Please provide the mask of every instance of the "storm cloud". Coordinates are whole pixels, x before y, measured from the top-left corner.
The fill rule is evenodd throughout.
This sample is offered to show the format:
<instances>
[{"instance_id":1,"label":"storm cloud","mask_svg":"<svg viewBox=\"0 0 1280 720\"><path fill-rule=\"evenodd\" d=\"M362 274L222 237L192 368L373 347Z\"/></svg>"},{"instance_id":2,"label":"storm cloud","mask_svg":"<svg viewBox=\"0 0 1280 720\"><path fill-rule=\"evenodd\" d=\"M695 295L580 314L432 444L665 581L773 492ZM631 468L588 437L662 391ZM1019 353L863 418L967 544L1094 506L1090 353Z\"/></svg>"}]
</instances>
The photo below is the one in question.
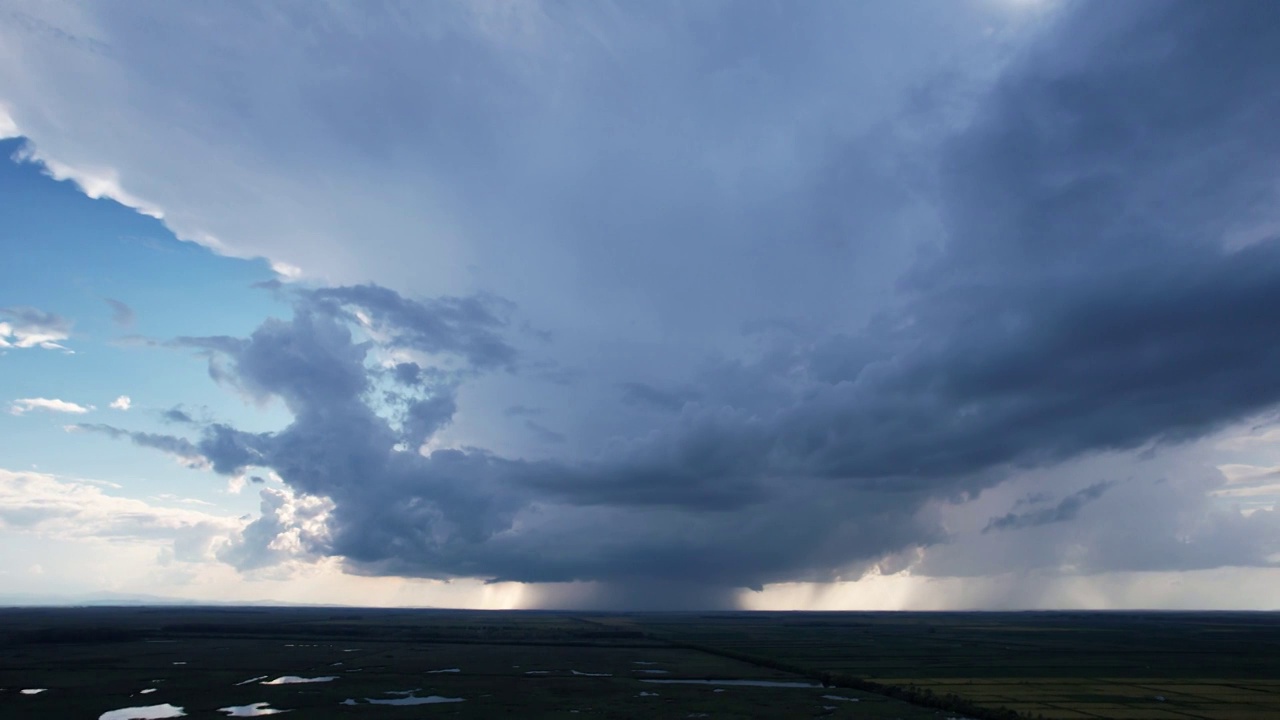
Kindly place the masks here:
<instances>
[{"instance_id":1,"label":"storm cloud","mask_svg":"<svg viewBox=\"0 0 1280 720\"><path fill-rule=\"evenodd\" d=\"M1087 487L1068 496L1052 506L1022 513L1010 513L991 520L982 532L1027 528L1053 523L1065 522L1075 519L1084 506L1102 496L1115 483L1103 481Z\"/></svg>"},{"instance_id":2,"label":"storm cloud","mask_svg":"<svg viewBox=\"0 0 1280 720\"><path fill-rule=\"evenodd\" d=\"M68 430L95 433L105 435L114 439L128 439L136 446L157 450L173 456L189 467L195 468L204 467L207 463L205 457L189 439L168 435L129 430L102 423L79 423L74 425L68 426Z\"/></svg>"},{"instance_id":3,"label":"storm cloud","mask_svg":"<svg viewBox=\"0 0 1280 720\"><path fill-rule=\"evenodd\" d=\"M283 401L293 421L276 432L246 432L226 423L204 424L192 448L222 474L272 469L293 494L264 489L262 514L223 558L249 569L282 560L266 550L288 535L291 557L341 556L355 573L538 582L597 582L616 589L657 581L673 587L758 587L773 582L857 577L875 567L895 568L901 553L947 544L951 537L929 508L974 498L1020 469L1050 467L1097 453L1179 445L1280 405L1280 343L1275 342L1280 293L1277 193L1280 170L1280 4L1074 4L986 90L969 120L931 140L937 155L896 164L870 152L866 136L846 141L808 184L805 199L752 206L754 224L801 234L802 240L837 244L873 230L870 220L837 212L923 198L942 230L936 242L923 243L885 306L857 324L838 307L807 304L795 326L767 322L768 299L806 295L805 272L766 274L750 348L717 351L669 385L641 375L609 384L582 424L611 429L602 438L538 460L474 447L432 445L458 419L467 387L501 378L537 378L563 333L528 340L518 319L526 308L492 293L420 299L374 284L291 290L293 317L265 321L248 337L181 338L172 344L208 355L211 375L260 402ZM1213 538L1249 537L1246 543L1208 541L1189 552L1197 566L1260 562L1275 525L1270 515L1221 514ZM679 272L710 276L738 230L755 242L748 229L700 226L692 209L650 229L691 238ZM1066 523L1128 487L1103 483L1068 494L1055 506L995 518L990 530L1039 530ZM642 214L643 197L627 205L604 193L582 203L618 216L579 218L601 234ZM574 438L515 396L499 402L547 445ZM86 426L171 453L188 442ZM688 299L683 277L655 279L646 289ZM1116 559L1137 569L1161 566L1158 557ZM927 95L904 122L938 111ZM718 285L708 303L733 295Z\"/></svg>"}]
</instances>

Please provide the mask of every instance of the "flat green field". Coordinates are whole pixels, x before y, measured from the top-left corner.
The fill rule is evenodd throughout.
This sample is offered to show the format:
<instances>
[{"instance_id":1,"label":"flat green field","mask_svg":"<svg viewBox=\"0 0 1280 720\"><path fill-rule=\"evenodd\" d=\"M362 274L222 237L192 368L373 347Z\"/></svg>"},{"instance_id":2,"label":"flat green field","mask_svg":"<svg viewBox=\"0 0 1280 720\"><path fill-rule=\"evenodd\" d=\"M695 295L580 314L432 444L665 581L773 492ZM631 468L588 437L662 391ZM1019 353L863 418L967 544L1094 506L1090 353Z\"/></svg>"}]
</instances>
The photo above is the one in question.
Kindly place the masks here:
<instances>
[{"instance_id":1,"label":"flat green field","mask_svg":"<svg viewBox=\"0 0 1280 720\"><path fill-rule=\"evenodd\" d=\"M1280 618L1265 614L1075 613L825 613L583 614L317 608L80 608L0 610L0 718L96 718L113 709L168 704L181 707L188 717L227 717L219 708L265 703L298 718L691 718L783 718L802 717L935 719L969 717L1280 719ZM282 676L332 679L308 683L264 684ZM418 701L435 696L456 701L397 706L386 701ZM752 686L759 681L809 686Z\"/></svg>"},{"instance_id":2,"label":"flat green field","mask_svg":"<svg viewBox=\"0 0 1280 720\"><path fill-rule=\"evenodd\" d=\"M683 638L739 656L771 658L786 666L858 678L894 687L926 690L937 696L954 695L991 710L1007 708L1027 717L1064 718L1280 718L1280 617L1266 613L1063 613L890 613L768 614L703 616L696 621L677 617L636 619L653 632Z\"/></svg>"}]
</instances>

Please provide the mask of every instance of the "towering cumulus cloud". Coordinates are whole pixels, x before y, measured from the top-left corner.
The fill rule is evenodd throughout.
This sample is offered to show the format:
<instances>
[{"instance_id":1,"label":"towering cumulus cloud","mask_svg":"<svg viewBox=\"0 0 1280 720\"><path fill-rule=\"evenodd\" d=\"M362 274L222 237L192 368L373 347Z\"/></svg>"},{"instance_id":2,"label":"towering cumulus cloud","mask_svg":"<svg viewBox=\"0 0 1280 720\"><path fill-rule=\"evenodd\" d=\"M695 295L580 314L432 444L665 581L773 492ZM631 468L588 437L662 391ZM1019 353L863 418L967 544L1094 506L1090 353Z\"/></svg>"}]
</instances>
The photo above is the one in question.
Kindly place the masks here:
<instances>
[{"instance_id":1,"label":"towering cumulus cloud","mask_svg":"<svg viewBox=\"0 0 1280 720\"><path fill-rule=\"evenodd\" d=\"M458 415L470 383L536 377L547 370L510 302L488 295L417 300L372 284L292 290L293 316L264 322L250 337L182 337L173 344L207 353L212 377L256 399L280 399L293 421L276 432L247 432L225 423L201 424L192 445L216 472L238 477L265 468L277 473L289 490L266 490L261 515L224 557L247 568L293 557L341 556L352 573L598 584L604 603L648 587L669 597L728 603L728 591L776 582L854 577L950 539L931 507L976 496L1020 469L1051 467L1093 454L1193 441L1280 404L1280 343L1275 342L1280 293L1280 204L1280 3L1172 3L1074 5L1040 41L1005 68L960 130L949 130L910 191L924 198L942 227L941 241L921 250L897 285L896 297L859 330L849 331L829 308L809 307L806 332L758 332L754 351L724 350L666 386L641 375L610 384L613 401L592 403L596 426L622 429L584 445L542 424L517 396L499 402L557 442L544 460L436 442ZM1106 477L1048 507L992 519L985 540L1068 523L1115 497L1134 496ZM1273 511L1221 520L1254 538L1214 564L1265 565L1280 536ZM814 208L861 202L845 183L815 184ZM191 457L184 444L124 434L139 443ZM782 281L760 289L762 301L791 296ZM550 347L573 341L562 333L542 339Z\"/></svg>"}]
</instances>

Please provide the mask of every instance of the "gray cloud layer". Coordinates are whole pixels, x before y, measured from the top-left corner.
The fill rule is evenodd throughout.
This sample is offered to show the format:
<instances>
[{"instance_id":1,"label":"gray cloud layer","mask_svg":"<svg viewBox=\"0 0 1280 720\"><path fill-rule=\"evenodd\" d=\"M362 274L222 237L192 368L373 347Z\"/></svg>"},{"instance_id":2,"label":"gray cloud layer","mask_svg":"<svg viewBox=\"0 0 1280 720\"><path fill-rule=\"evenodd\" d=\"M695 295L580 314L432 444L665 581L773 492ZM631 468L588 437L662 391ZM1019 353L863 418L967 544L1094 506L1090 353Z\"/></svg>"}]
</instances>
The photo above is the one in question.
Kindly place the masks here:
<instances>
[{"instance_id":1,"label":"gray cloud layer","mask_svg":"<svg viewBox=\"0 0 1280 720\"><path fill-rule=\"evenodd\" d=\"M639 378L611 387L616 405L645 415L589 452L536 462L471 448L414 452L456 419L459 387L475 378L536 372L539 360L520 348L512 304L484 295L417 301L373 284L297 292L294 317L266 321L248 338L183 338L176 343L210 354L212 375L259 399L282 399L295 419L278 433L248 433L225 424L207 425L195 446L220 474L270 467L296 492L332 499L325 533L309 533L307 553L345 556L354 572L543 581L590 580L741 586L857 573L892 553L947 541L947 532L924 511L931 502L969 498L1017 467L1048 466L1095 452L1193 440L1280 403L1280 347L1273 339L1280 299L1280 249L1271 223L1280 156L1280 4L1183 2L1139 5L1081 4L1000 78L966 127L940 143L936 164L916 157L909 191L930 197L946 240L923 251L900 282L897 302L854 333L833 321L815 332L761 331L759 352L711 359L675 390ZM800 204L759 220L802 231L801 241L839 240L870 231L838 208L876 204L881 185L817 180ZM1127 568L1264 563L1265 542L1212 544L1247 526L1275 532L1274 513L1221 516L1222 530L1182 559L1136 554L1120 563ZM287 500L274 495L234 556L253 567L286 526ZM994 520L991 528L1011 531L1067 522L1110 485L1073 494L1056 507ZM630 197L623 204L605 193L579 221L604 234L666 198ZM695 244L678 266L697 276L732 254L729 233ZM805 278L778 272L761 298L803 293ZM831 150L832 178L842 162L866 172L861 143ZM701 240L696 211L666 230ZM424 354L431 362L379 362L391 350ZM538 418L529 428L549 441L561 434ZM783 63L787 53L770 45L763 60ZM642 260L634 258L623 270L644 276ZM701 277L664 279L674 289ZM376 146L377 127L358 135ZM782 222L799 211L812 223Z\"/></svg>"},{"instance_id":2,"label":"gray cloud layer","mask_svg":"<svg viewBox=\"0 0 1280 720\"><path fill-rule=\"evenodd\" d=\"M1019 529L1074 520L1085 505L1099 498L1116 483L1112 481L1105 481L1091 485L1068 496L1051 507L1020 513L1010 513L991 520L984 529L984 533L992 531Z\"/></svg>"}]
</instances>

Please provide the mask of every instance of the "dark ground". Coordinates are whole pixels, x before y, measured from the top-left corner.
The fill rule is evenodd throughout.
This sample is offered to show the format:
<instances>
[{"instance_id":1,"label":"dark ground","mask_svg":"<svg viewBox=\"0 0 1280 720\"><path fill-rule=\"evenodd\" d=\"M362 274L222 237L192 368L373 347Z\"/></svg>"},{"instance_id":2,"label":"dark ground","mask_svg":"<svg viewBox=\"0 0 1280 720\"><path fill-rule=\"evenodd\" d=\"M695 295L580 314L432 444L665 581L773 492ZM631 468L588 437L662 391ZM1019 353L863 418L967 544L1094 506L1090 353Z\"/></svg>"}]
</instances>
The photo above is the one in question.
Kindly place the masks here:
<instances>
[{"instance_id":1,"label":"dark ground","mask_svg":"<svg viewBox=\"0 0 1280 720\"><path fill-rule=\"evenodd\" d=\"M592 614L319 608L0 608L0 718L95 718L112 709L168 703L185 708L188 717L226 717L217 708L265 701L297 718L688 718L925 718L1022 716L1061 718L1280 718L1280 616L1260 613L710 613ZM826 681L839 687L801 688L650 684L641 679ZM408 690L466 701L405 707L366 704ZM336 676L330 682L268 686L252 678ZM38 695L22 695L23 688L48 688Z\"/></svg>"}]
</instances>

